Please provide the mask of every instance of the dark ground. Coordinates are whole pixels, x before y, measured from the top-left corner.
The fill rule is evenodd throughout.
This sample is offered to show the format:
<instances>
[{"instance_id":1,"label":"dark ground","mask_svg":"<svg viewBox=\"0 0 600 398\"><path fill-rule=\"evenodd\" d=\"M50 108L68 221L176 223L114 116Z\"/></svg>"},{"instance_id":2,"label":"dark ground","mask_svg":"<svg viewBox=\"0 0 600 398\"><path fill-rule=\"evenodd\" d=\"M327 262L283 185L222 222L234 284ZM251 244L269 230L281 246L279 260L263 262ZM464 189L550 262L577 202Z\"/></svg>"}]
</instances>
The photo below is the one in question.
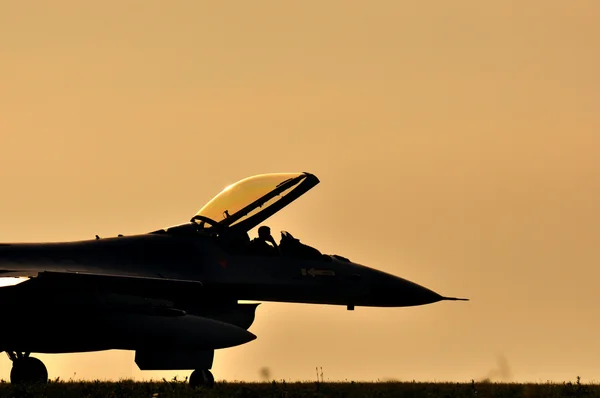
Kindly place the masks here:
<instances>
[{"instance_id":1,"label":"dark ground","mask_svg":"<svg viewBox=\"0 0 600 398\"><path fill-rule=\"evenodd\" d=\"M269 383L234 383L218 382L212 390L192 389L185 383L179 381L145 382L122 381L116 382L70 382L54 381L44 386L35 386L26 388L14 386L6 382L0 383L0 397L142 397L147 398L170 397L283 397L287 398L300 397L321 397L325 398L344 397L456 397L525 397L530 398L539 397L543 398L558 397L600 397L600 384L584 384L577 381L557 384L530 384L475 382L467 383L430 383L406 382L362 383L363 382L333 383L301 382L287 383L282 381Z\"/></svg>"}]
</instances>

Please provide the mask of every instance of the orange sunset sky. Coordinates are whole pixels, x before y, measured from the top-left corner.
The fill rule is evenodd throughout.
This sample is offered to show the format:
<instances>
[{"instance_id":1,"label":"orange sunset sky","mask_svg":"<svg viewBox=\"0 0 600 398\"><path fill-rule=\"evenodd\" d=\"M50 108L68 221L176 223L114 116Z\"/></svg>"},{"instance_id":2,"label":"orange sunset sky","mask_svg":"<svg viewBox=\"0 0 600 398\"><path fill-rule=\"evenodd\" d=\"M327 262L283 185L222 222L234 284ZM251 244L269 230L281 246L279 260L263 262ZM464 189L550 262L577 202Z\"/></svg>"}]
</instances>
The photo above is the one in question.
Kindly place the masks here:
<instances>
[{"instance_id":1,"label":"orange sunset sky","mask_svg":"<svg viewBox=\"0 0 600 398\"><path fill-rule=\"evenodd\" d=\"M471 302L443 302L415 308L358 308L352 313L343 307L268 303L260 305L252 331L259 339L245 345L217 352L213 371L217 380L260 380L260 368L269 367L273 378L291 380L315 379L315 367L322 367L325 380L469 380L492 376L514 381L600 380L599 308L600 246L600 2L592 0L567 1L289 1L218 2L210 1L88 1L54 1L2 2L0 12L0 242L62 241L147 232L186 221L226 185L256 173L309 171L321 178L318 186L267 222L273 231L288 230L306 244L412 280L444 295L469 297ZM110 351L90 354L38 355L48 366L50 377L99 379L183 377L190 372L140 372L133 361L134 352ZM0 378L8 379L11 361L1 357Z\"/></svg>"}]
</instances>

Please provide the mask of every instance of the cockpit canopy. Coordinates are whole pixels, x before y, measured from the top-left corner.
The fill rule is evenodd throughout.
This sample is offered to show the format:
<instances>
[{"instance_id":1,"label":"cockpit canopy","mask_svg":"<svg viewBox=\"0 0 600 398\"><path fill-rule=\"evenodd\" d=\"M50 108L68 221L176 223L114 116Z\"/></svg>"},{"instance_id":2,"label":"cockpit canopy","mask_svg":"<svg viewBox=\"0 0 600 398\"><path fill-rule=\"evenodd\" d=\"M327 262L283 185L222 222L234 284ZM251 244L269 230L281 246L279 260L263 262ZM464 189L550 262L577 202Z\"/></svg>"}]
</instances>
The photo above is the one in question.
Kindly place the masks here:
<instances>
[{"instance_id":1,"label":"cockpit canopy","mask_svg":"<svg viewBox=\"0 0 600 398\"><path fill-rule=\"evenodd\" d=\"M274 173L251 176L228 186L211 200L192 218L192 222L199 220L208 219L222 227L227 227L242 231L248 231L293 201L319 183L317 177L309 173Z\"/></svg>"}]
</instances>

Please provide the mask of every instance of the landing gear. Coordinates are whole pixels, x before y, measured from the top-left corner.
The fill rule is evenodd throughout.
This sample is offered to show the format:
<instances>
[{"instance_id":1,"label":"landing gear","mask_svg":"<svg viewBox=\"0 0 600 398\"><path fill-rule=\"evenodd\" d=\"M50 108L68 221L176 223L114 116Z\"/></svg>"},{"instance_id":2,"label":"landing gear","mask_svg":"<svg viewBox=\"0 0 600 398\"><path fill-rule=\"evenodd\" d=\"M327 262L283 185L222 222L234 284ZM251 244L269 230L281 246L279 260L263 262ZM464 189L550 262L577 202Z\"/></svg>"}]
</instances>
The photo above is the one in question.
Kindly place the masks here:
<instances>
[{"instance_id":1,"label":"landing gear","mask_svg":"<svg viewBox=\"0 0 600 398\"><path fill-rule=\"evenodd\" d=\"M214 385L214 377L210 371L206 369L197 369L190 375L189 382L190 386L194 388L199 387L212 388Z\"/></svg>"},{"instance_id":2,"label":"landing gear","mask_svg":"<svg viewBox=\"0 0 600 398\"><path fill-rule=\"evenodd\" d=\"M36 358L30 357L28 352L25 353L8 351L7 353L13 364L10 375L11 384L45 384L48 380L48 372L43 362Z\"/></svg>"}]
</instances>

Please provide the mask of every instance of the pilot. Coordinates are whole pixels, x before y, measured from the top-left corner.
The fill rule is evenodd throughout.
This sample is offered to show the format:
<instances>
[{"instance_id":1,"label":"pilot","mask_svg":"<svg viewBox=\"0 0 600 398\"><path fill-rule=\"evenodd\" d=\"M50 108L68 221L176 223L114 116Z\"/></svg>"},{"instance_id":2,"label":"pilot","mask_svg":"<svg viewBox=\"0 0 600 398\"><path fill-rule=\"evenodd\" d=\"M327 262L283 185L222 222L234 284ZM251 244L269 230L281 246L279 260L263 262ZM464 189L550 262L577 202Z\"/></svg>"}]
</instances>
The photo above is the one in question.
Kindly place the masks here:
<instances>
[{"instance_id":1,"label":"pilot","mask_svg":"<svg viewBox=\"0 0 600 398\"><path fill-rule=\"evenodd\" d=\"M270 255L275 256L280 254L279 249L274 239L271 235L270 228L267 226L261 226L258 230L258 237L252 240L251 245L252 253L260 255Z\"/></svg>"}]
</instances>

